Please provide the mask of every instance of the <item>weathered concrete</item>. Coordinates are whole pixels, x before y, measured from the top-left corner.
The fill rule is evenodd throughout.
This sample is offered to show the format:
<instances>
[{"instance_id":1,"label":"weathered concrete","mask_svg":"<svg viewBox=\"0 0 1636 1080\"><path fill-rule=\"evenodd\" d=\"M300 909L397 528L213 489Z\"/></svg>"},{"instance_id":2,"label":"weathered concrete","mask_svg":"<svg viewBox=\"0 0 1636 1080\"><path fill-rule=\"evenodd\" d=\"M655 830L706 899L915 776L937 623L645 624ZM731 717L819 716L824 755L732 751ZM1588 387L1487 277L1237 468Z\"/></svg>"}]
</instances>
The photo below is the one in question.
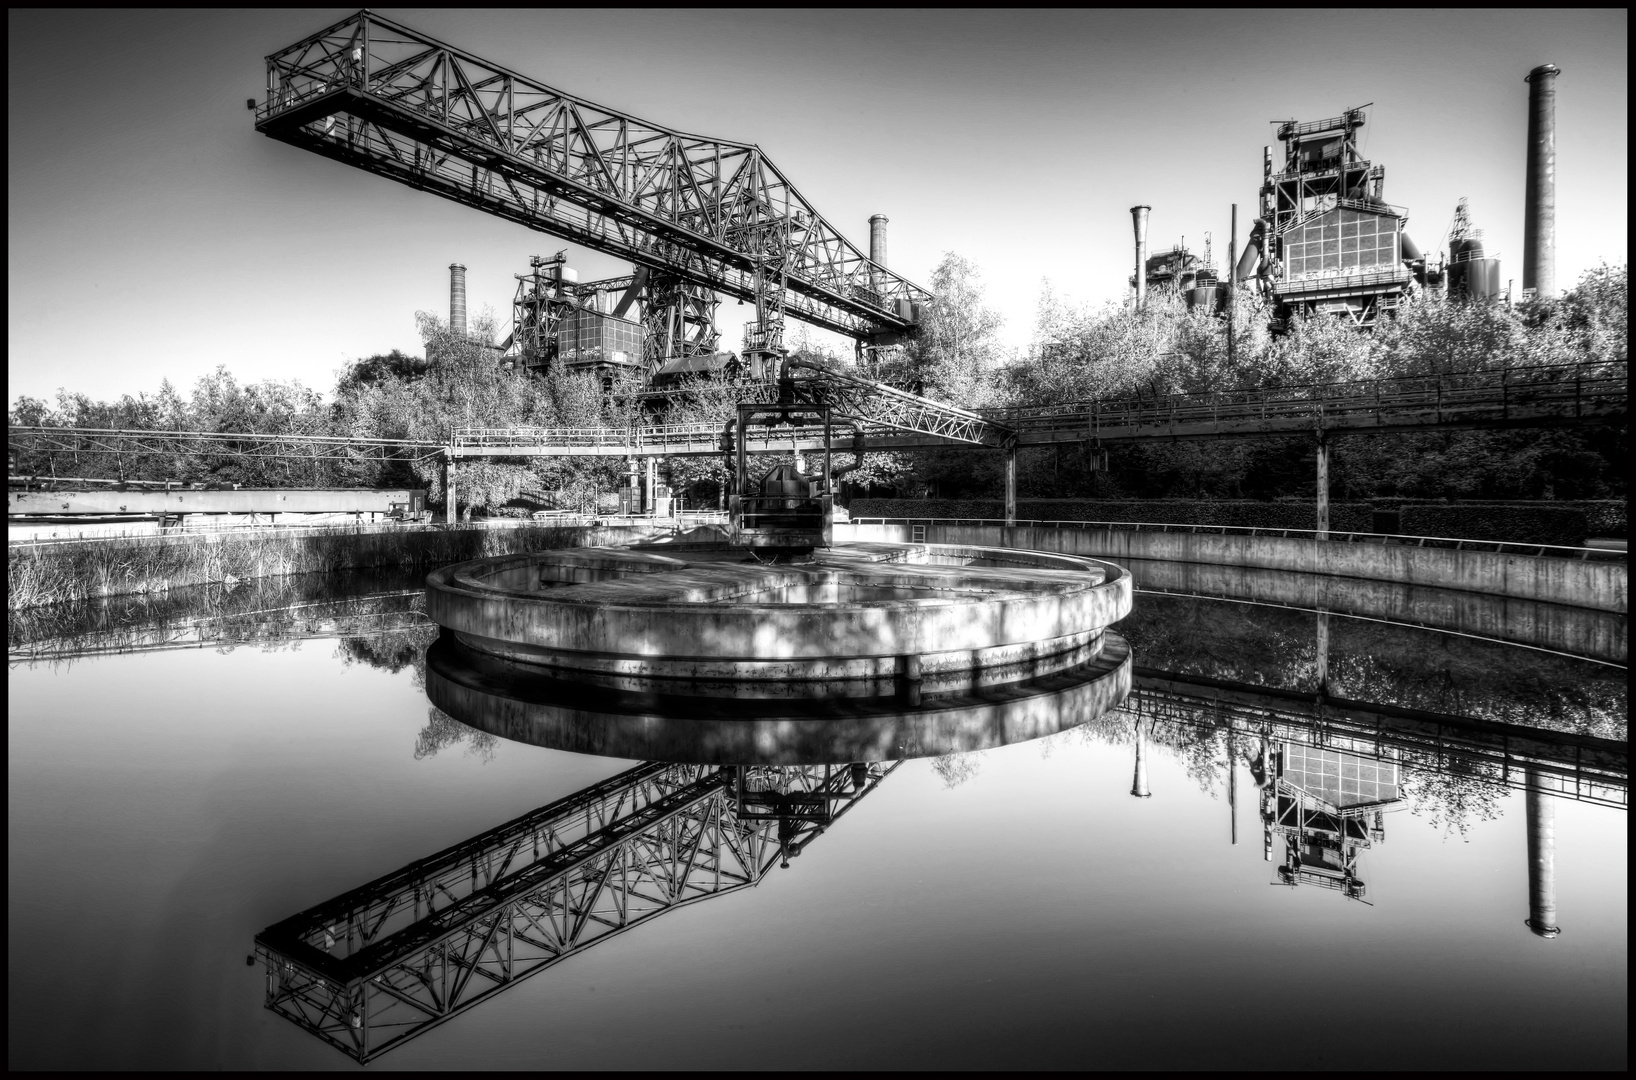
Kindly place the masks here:
<instances>
[{"instance_id":1,"label":"weathered concrete","mask_svg":"<svg viewBox=\"0 0 1636 1080\"><path fill-rule=\"evenodd\" d=\"M625 758L713 764L809 764L891 760L975 751L1043 737L1092 720L1118 706L1130 692L1132 667L1129 647L1116 633L1107 632L1099 658L1071 672L979 692L926 697L918 702L854 699L841 706L832 701L719 698L703 717L694 698L612 692L540 677L539 670L466 650L445 639L428 652L426 682L430 702L462 723L503 738L573 752Z\"/></svg>"},{"instance_id":2,"label":"weathered concrete","mask_svg":"<svg viewBox=\"0 0 1636 1080\"><path fill-rule=\"evenodd\" d=\"M1130 612L1130 576L1114 564L1050 554L949 547L859 545L820 553L811 564L769 565L742 561L742 552L557 551L486 559L438 570L428 577L428 615L472 649L608 686L634 689L649 680L684 681L688 693L714 695L731 683L754 682L765 697L880 694L911 680L926 692L1029 679L1082 664L1096 655L1103 629Z\"/></svg>"},{"instance_id":3,"label":"weathered concrete","mask_svg":"<svg viewBox=\"0 0 1636 1080\"><path fill-rule=\"evenodd\" d=\"M1359 616L1474 635L1622 664L1627 661L1628 616L1621 614L1489 594L1403 584L1398 582L1216 565L1132 559L1125 562L1138 588L1243 600Z\"/></svg>"},{"instance_id":4,"label":"weathered concrete","mask_svg":"<svg viewBox=\"0 0 1636 1080\"><path fill-rule=\"evenodd\" d=\"M1628 566L1621 562L1597 562L1439 548L1324 542L1302 538L1173 532L929 524L924 525L926 542L983 545L1049 551L1117 561L1148 560L1234 566L1364 579L1496 595L1621 614L1628 612ZM836 525L836 540L907 541L910 525Z\"/></svg>"},{"instance_id":5,"label":"weathered concrete","mask_svg":"<svg viewBox=\"0 0 1636 1080\"><path fill-rule=\"evenodd\" d=\"M33 491L8 493L8 516L28 515L197 514L239 514L388 513L395 505L406 507L412 502L424 505L424 490L310 489L241 489L208 491L188 490L67 491L47 492Z\"/></svg>"}]
</instances>

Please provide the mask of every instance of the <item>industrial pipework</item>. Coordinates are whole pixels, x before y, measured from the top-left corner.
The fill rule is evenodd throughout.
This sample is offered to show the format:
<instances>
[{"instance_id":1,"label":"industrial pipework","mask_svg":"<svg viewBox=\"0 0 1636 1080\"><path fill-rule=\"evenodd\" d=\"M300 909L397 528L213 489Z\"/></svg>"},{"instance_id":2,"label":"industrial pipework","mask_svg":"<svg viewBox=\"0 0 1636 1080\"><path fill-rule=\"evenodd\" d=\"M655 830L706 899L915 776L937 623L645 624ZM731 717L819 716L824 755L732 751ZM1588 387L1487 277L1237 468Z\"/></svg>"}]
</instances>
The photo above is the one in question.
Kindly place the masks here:
<instances>
[{"instance_id":1,"label":"industrial pipework","mask_svg":"<svg viewBox=\"0 0 1636 1080\"><path fill-rule=\"evenodd\" d=\"M450 265L450 311L449 326L450 332L457 340L465 338L467 333L465 265L457 263Z\"/></svg>"},{"instance_id":2,"label":"industrial pipework","mask_svg":"<svg viewBox=\"0 0 1636 1080\"><path fill-rule=\"evenodd\" d=\"M1136 310L1140 311L1145 308L1146 290L1147 228L1151 207L1147 205L1139 205L1131 208L1135 241L1135 266Z\"/></svg>"},{"instance_id":3,"label":"industrial pipework","mask_svg":"<svg viewBox=\"0 0 1636 1080\"><path fill-rule=\"evenodd\" d=\"M1531 288L1538 297L1555 296L1555 80L1561 71L1555 64L1544 64L1533 69L1524 80L1530 85L1525 206L1523 284L1525 296Z\"/></svg>"}]
</instances>

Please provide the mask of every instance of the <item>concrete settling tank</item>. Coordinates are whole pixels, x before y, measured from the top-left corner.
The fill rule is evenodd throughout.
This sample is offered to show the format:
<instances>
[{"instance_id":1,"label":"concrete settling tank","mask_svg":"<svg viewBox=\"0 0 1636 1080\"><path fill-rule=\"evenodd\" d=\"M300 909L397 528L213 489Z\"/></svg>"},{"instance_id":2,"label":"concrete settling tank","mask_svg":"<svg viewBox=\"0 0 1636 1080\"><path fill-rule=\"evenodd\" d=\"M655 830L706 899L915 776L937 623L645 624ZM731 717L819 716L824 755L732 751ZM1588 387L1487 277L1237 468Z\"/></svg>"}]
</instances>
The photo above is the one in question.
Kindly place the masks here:
<instances>
[{"instance_id":1,"label":"concrete settling tank","mask_svg":"<svg viewBox=\"0 0 1636 1080\"><path fill-rule=\"evenodd\" d=\"M459 721L507 738L584 752L709 763L879 761L978 749L1047 735L1092 719L1128 696L1133 668L1127 643L1107 628L1132 610L1132 577L1114 563L1050 553L954 545L858 543L820 550L811 562L767 565L724 543L627 549L569 549L483 559L438 570L427 578L428 614L443 630L428 656L427 691L432 702Z\"/></svg>"}]
</instances>

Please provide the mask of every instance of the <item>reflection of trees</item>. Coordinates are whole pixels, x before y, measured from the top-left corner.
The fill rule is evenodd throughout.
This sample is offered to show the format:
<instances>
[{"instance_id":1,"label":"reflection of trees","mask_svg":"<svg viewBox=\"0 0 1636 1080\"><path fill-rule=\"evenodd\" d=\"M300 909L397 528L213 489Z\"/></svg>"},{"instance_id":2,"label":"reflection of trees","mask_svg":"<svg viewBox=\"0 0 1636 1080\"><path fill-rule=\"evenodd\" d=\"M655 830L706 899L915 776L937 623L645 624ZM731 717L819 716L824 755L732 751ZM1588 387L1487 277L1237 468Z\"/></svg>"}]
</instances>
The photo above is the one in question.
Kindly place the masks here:
<instances>
[{"instance_id":1,"label":"reflection of trees","mask_svg":"<svg viewBox=\"0 0 1636 1080\"><path fill-rule=\"evenodd\" d=\"M1551 730L1625 739L1628 727L1628 689L1625 670L1528 649L1516 648L1445 634L1409 630L1358 620L1331 618L1330 691L1337 696Z\"/></svg>"},{"instance_id":2,"label":"reflection of trees","mask_svg":"<svg viewBox=\"0 0 1636 1080\"><path fill-rule=\"evenodd\" d=\"M1331 615L1327 689L1331 696L1623 740L1628 730L1628 693L1625 670L1528 649L1437 632ZM1317 691L1315 615L1304 611L1144 593L1133 611L1118 627L1146 668L1302 691Z\"/></svg>"},{"instance_id":3,"label":"reflection of trees","mask_svg":"<svg viewBox=\"0 0 1636 1080\"><path fill-rule=\"evenodd\" d=\"M428 622L424 624L369 635L343 638L337 645L336 654L346 665L361 664L394 674L407 667L413 669L412 683L418 690L425 687L425 654L438 635L438 625Z\"/></svg>"},{"instance_id":4,"label":"reflection of trees","mask_svg":"<svg viewBox=\"0 0 1636 1080\"><path fill-rule=\"evenodd\" d=\"M1440 828L1444 836L1457 831L1463 838L1473 822L1495 820L1500 814L1500 805L1506 789L1491 764L1460 757L1451 757L1439 768L1417 763L1410 758L1401 762L1402 791L1410 802L1414 816L1423 816L1435 828Z\"/></svg>"},{"instance_id":5,"label":"reflection of trees","mask_svg":"<svg viewBox=\"0 0 1636 1080\"><path fill-rule=\"evenodd\" d=\"M360 574L352 575L300 575L168 590L162 593L101 598L13 611L8 619L8 649L16 659L47 658L213 644L226 651L245 644L277 649L304 637L325 636L350 623L353 628L400 625L414 621L423 604L420 576Z\"/></svg>"},{"instance_id":6,"label":"reflection of trees","mask_svg":"<svg viewBox=\"0 0 1636 1080\"><path fill-rule=\"evenodd\" d=\"M429 707L428 712L428 724L417 735L413 756L417 761L433 756L443 750L463 743L467 744L466 755L477 755L485 765L494 759L498 740L494 735L474 729L454 719L435 707Z\"/></svg>"},{"instance_id":7,"label":"reflection of trees","mask_svg":"<svg viewBox=\"0 0 1636 1080\"><path fill-rule=\"evenodd\" d=\"M1143 667L1290 689L1315 690L1316 647L1313 614L1293 610L1147 593L1143 592L1130 615L1118 624L1118 632L1128 640Z\"/></svg>"},{"instance_id":8,"label":"reflection of trees","mask_svg":"<svg viewBox=\"0 0 1636 1080\"><path fill-rule=\"evenodd\" d=\"M933 771L943 780L945 788L953 788L975 777L980 771L983 752L977 752L949 754L933 758L931 764Z\"/></svg>"}]
</instances>

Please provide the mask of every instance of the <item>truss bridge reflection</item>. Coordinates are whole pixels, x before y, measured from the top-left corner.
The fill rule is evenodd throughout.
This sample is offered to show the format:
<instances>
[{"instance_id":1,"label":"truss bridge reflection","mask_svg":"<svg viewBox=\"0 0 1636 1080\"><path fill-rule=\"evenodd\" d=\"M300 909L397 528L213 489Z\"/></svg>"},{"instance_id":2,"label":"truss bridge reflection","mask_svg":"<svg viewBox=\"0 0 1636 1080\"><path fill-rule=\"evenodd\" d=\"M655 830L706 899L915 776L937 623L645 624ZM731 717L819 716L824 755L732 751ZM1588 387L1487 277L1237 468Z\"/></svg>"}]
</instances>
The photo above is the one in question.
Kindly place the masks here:
<instances>
[{"instance_id":1,"label":"truss bridge reflection","mask_svg":"<svg viewBox=\"0 0 1636 1080\"><path fill-rule=\"evenodd\" d=\"M647 762L277 923L257 935L254 947L265 972L267 1007L362 1063L373 1059L579 951L681 906L755 886L777 865L784 866L889 776L898 764L719 768Z\"/></svg>"}]
</instances>

